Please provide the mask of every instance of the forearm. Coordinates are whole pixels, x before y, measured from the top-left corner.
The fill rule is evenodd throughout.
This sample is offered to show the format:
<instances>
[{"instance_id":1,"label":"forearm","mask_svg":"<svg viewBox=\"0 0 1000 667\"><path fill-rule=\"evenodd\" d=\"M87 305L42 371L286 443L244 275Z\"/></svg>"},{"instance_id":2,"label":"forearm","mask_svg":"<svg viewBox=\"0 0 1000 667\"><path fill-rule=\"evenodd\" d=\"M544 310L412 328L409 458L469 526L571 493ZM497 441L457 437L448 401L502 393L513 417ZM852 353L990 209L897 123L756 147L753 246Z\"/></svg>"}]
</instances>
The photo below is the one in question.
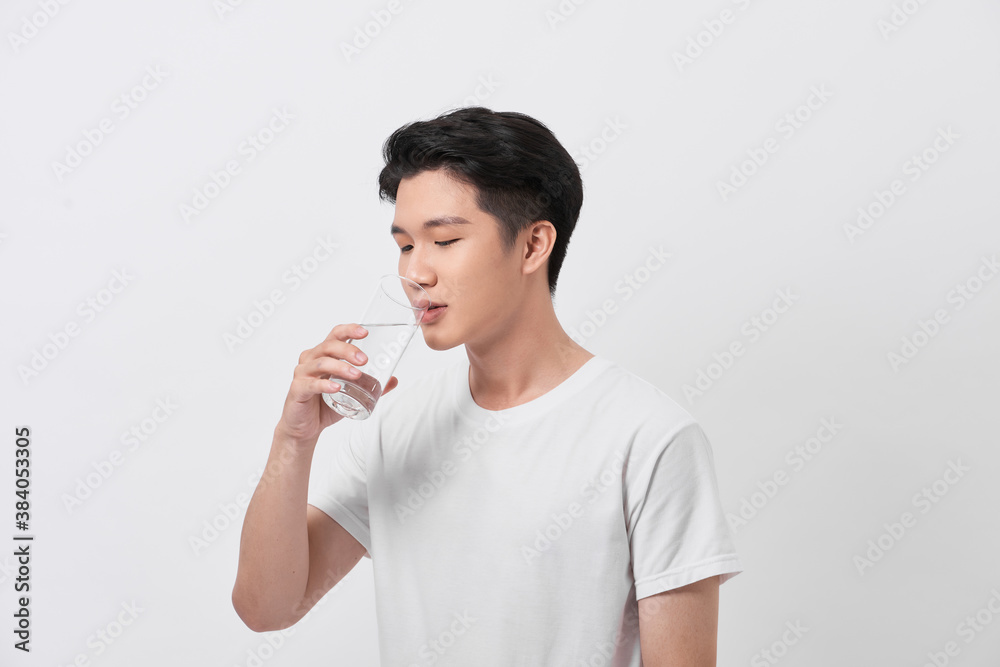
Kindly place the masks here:
<instances>
[{"instance_id":1,"label":"forearm","mask_svg":"<svg viewBox=\"0 0 1000 667\"><path fill-rule=\"evenodd\" d=\"M265 470L247 508L241 536L238 571L233 592L233 604L247 625L258 631L280 625L297 616L297 608L305 593L309 572L309 551L307 521L307 498L309 473L316 442L296 443L285 437L276 429Z\"/></svg>"}]
</instances>

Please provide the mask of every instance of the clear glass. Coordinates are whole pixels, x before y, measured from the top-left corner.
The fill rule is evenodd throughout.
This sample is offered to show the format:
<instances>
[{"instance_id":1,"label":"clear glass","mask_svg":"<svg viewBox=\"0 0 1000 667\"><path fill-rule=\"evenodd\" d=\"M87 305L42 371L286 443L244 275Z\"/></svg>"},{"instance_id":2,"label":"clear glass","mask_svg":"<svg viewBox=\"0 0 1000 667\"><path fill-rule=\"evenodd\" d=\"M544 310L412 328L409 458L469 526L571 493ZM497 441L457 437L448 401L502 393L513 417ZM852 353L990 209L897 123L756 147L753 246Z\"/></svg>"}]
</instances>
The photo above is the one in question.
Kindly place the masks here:
<instances>
[{"instance_id":1,"label":"clear glass","mask_svg":"<svg viewBox=\"0 0 1000 667\"><path fill-rule=\"evenodd\" d=\"M323 393L324 402L340 415L357 420L367 419L371 414L402 355L420 324L430 304L430 298L420 285L402 276L389 274L380 278L374 294L359 322L369 333L361 340L347 339L365 353L367 360L365 364L352 364L363 373L358 379L330 377L342 387L337 393Z\"/></svg>"}]
</instances>

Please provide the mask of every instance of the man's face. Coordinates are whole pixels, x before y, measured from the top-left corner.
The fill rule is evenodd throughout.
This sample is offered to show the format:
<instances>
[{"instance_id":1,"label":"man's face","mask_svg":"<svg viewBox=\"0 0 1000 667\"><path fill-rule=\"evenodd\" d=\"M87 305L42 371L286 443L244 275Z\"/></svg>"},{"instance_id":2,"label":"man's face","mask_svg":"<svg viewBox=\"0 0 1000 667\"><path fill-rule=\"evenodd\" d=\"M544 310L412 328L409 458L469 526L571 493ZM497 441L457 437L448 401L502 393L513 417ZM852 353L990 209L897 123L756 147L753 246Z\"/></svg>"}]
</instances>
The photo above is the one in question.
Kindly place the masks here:
<instances>
[{"instance_id":1,"label":"man's face","mask_svg":"<svg viewBox=\"0 0 1000 667\"><path fill-rule=\"evenodd\" d=\"M432 305L445 304L441 312L428 311L421 326L425 341L431 349L446 350L463 343L484 342L503 335L501 326L516 306L521 275L517 252L503 254L496 219L477 207L474 188L458 182L441 170L423 172L401 181L397 193L392 237L400 250L398 273L422 286L430 296Z\"/></svg>"}]
</instances>

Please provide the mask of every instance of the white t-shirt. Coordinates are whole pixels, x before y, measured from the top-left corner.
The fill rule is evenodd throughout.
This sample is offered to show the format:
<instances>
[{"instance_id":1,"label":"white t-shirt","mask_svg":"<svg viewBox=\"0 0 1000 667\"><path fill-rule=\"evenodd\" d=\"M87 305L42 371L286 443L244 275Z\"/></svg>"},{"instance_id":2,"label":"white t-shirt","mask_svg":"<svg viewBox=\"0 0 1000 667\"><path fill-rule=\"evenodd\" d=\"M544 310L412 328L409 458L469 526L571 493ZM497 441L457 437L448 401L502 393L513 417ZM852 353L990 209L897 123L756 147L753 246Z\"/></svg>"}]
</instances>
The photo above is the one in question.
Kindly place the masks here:
<instances>
[{"instance_id":1,"label":"white t-shirt","mask_svg":"<svg viewBox=\"0 0 1000 667\"><path fill-rule=\"evenodd\" d=\"M723 583L743 570L720 500L711 445L693 417L659 389L606 358L595 356L557 387L527 403L496 412L482 408L471 397L468 359L404 384L381 399L369 420L344 420L329 430L335 439L331 467L314 471L307 501L333 518L366 548L373 565L381 662L393 667L433 665L527 667L603 665L640 667L637 600L719 574Z\"/></svg>"}]
</instances>

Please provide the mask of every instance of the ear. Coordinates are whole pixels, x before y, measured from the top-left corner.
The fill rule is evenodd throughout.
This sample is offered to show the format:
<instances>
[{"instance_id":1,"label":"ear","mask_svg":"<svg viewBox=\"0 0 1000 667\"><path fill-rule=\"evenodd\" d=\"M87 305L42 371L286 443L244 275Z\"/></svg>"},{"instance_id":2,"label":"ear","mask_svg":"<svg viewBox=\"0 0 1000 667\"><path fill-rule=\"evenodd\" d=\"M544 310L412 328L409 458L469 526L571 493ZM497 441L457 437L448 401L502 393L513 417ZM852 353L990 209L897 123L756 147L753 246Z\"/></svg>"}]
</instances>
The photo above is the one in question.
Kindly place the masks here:
<instances>
[{"instance_id":1,"label":"ear","mask_svg":"<svg viewBox=\"0 0 1000 667\"><path fill-rule=\"evenodd\" d=\"M530 274L546 266L547 260L551 253L557 236L556 230L550 221L541 220L535 222L523 232L525 236L524 245L524 254L522 260L522 269L525 274Z\"/></svg>"}]
</instances>

